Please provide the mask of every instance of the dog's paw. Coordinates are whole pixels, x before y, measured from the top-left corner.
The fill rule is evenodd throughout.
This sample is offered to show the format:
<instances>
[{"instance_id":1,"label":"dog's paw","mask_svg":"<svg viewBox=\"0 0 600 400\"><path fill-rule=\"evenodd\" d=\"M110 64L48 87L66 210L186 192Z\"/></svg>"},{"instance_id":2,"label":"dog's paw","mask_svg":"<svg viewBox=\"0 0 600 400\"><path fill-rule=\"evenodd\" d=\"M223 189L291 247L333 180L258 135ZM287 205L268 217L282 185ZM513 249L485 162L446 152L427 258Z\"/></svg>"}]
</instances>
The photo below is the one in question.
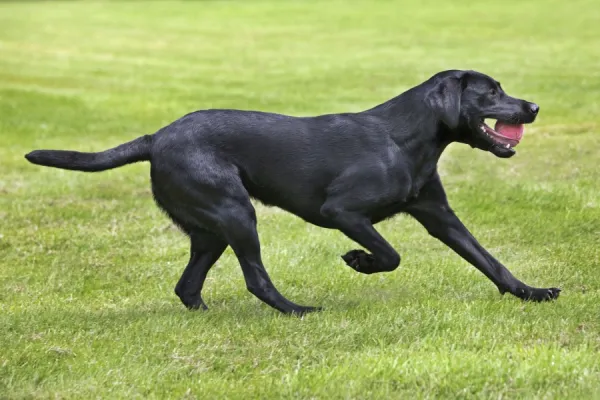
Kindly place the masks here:
<instances>
[{"instance_id":1,"label":"dog's paw","mask_svg":"<svg viewBox=\"0 0 600 400\"><path fill-rule=\"evenodd\" d=\"M346 264L356 271L362 273L370 273L374 268L375 260L374 256L362 250L352 250L342 256L342 258Z\"/></svg>"},{"instance_id":2,"label":"dog's paw","mask_svg":"<svg viewBox=\"0 0 600 400\"><path fill-rule=\"evenodd\" d=\"M179 296L181 301L189 311L190 309L191 311L200 309L203 310L208 310L207 306L199 295L183 295Z\"/></svg>"},{"instance_id":3,"label":"dog's paw","mask_svg":"<svg viewBox=\"0 0 600 400\"><path fill-rule=\"evenodd\" d=\"M561 290L560 288L532 288L528 287L526 288L519 288L515 290L514 295L526 301L531 301L538 302L554 300L558 298L560 294Z\"/></svg>"},{"instance_id":4,"label":"dog's paw","mask_svg":"<svg viewBox=\"0 0 600 400\"><path fill-rule=\"evenodd\" d=\"M323 310L323 307L305 306L297 306L297 307L289 313L293 315L301 317L309 313L319 312Z\"/></svg>"}]
</instances>

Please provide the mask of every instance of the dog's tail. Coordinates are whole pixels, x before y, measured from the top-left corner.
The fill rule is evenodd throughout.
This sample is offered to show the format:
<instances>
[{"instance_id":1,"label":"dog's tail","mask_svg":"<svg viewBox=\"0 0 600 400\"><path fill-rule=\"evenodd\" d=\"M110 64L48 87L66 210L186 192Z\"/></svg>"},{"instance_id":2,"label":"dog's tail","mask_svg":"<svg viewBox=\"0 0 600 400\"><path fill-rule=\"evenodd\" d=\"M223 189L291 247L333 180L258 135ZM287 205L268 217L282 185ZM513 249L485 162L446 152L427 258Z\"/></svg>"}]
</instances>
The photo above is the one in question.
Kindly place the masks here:
<instances>
[{"instance_id":1,"label":"dog's tail","mask_svg":"<svg viewBox=\"0 0 600 400\"><path fill-rule=\"evenodd\" d=\"M63 169L90 172L102 171L119 167L124 165L141 161L149 161L152 139L152 135L146 135L111 149L95 153L90 153L61 150L36 150L24 155L29 162L40 165Z\"/></svg>"}]
</instances>

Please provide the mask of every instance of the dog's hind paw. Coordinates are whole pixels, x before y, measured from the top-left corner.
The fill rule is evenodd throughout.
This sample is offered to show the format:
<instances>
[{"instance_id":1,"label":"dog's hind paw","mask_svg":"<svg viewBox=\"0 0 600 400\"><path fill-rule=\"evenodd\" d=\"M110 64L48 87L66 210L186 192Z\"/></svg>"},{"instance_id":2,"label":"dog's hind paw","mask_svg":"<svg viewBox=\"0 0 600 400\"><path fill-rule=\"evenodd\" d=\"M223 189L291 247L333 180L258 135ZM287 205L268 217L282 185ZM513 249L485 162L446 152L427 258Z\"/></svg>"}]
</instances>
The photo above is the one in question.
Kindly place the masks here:
<instances>
[{"instance_id":1,"label":"dog's hind paw","mask_svg":"<svg viewBox=\"0 0 600 400\"><path fill-rule=\"evenodd\" d=\"M301 317L308 313L319 312L323 310L323 307L307 306L298 306L298 308L292 311L290 314Z\"/></svg>"},{"instance_id":2,"label":"dog's hind paw","mask_svg":"<svg viewBox=\"0 0 600 400\"><path fill-rule=\"evenodd\" d=\"M363 273L371 273L374 269L374 265L376 261L374 256L362 250L352 250L345 254L346 255L341 256L345 263L353 269L358 272Z\"/></svg>"},{"instance_id":3,"label":"dog's hind paw","mask_svg":"<svg viewBox=\"0 0 600 400\"><path fill-rule=\"evenodd\" d=\"M197 310L199 309L204 310L208 310L208 308L200 296L191 296L189 297L180 297L180 299L187 309L191 311Z\"/></svg>"}]
</instances>

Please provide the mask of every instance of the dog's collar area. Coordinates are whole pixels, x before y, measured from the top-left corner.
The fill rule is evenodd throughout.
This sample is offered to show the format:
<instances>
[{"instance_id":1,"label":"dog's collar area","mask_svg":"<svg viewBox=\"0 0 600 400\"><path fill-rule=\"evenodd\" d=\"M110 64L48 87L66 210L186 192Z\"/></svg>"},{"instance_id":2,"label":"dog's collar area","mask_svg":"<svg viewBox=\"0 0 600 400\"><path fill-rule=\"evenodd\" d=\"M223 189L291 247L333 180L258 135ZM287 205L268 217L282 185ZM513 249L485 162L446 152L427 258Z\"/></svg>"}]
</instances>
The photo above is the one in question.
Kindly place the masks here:
<instances>
[{"instance_id":1,"label":"dog's collar area","mask_svg":"<svg viewBox=\"0 0 600 400\"><path fill-rule=\"evenodd\" d=\"M524 129L523 124L512 124L503 122L499 120L495 123L495 128L493 129L482 120L479 125L478 128L493 145L509 149L516 146L520 141L523 135Z\"/></svg>"}]
</instances>

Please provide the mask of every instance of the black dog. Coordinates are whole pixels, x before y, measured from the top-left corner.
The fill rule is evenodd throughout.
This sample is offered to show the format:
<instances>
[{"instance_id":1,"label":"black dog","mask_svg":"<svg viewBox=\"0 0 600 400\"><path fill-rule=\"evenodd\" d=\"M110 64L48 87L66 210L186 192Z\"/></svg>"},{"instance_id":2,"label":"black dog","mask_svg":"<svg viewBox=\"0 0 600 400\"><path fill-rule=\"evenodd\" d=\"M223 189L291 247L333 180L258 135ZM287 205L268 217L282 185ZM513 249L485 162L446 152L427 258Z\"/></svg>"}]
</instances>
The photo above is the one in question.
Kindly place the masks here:
<instances>
[{"instance_id":1,"label":"black dog","mask_svg":"<svg viewBox=\"0 0 600 400\"><path fill-rule=\"evenodd\" d=\"M241 264L248 290L267 304L285 313L306 313L317 308L296 305L279 293L271 281L262 262L252 198L282 208L317 226L337 229L369 251L353 250L343 256L344 261L357 272L368 274L395 270L400 262L400 256L372 225L401 212L411 214L435 237L445 243L489 278L502 293L508 292L524 300L544 301L557 298L561 290L533 288L518 280L480 245L451 210L436 169L443 150L452 142L465 143L504 158L515 155L514 147L522 137L524 123L533 123L540 108L535 104L508 96L494 79L476 71L444 71L388 102L363 112L300 118L269 113L232 110L207 110L191 113L156 132L103 152L93 153L53 150L38 150L25 155L31 163L59 168L83 171L101 171L140 161L150 161L153 194L157 203L191 239L191 257L174 291L189 309L206 308L201 292L207 273L229 244ZM484 118L498 119L495 130L484 124Z\"/></svg>"}]
</instances>

